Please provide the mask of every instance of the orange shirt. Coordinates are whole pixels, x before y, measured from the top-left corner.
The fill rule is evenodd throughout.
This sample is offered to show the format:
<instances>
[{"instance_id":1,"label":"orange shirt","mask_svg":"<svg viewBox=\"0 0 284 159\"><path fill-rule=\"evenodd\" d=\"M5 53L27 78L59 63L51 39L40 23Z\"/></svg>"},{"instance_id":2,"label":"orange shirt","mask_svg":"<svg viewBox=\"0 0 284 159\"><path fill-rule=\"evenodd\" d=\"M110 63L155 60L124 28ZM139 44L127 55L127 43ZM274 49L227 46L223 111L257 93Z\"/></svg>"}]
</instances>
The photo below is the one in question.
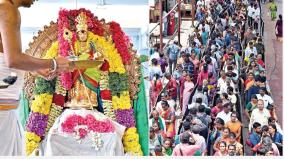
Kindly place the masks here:
<instances>
[{"instance_id":1,"label":"orange shirt","mask_svg":"<svg viewBox=\"0 0 284 159\"><path fill-rule=\"evenodd\" d=\"M238 132L238 131L242 126L241 122L239 121L234 122L230 121L228 121L225 125L225 127L229 128L231 132L235 133L236 136ZM240 141L240 135L237 139L237 141Z\"/></svg>"}]
</instances>

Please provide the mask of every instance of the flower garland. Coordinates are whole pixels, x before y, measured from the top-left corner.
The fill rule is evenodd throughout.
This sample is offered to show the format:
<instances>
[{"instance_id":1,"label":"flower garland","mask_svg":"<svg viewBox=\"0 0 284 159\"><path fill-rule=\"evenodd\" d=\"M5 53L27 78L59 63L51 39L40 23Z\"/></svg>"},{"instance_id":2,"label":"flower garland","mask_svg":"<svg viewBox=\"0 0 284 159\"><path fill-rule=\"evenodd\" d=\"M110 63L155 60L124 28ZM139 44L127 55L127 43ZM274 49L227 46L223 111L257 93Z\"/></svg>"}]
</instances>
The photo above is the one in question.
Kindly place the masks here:
<instances>
[{"instance_id":1,"label":"flower garland","mask_svg":"<svg viewBox=\"0 0 284 159\"><path fill-rule=\"evenodd\" d=\"M120 109L130 109L131 107L131 105L129 93L128 91L124 91L120 93L120 97L116 96L112 96L112 99L113 107L115 110Z\"/></svg>"},{"instance_id":2,"label":"flower garland","mask_svg":"<svg viewBox=\"0 0 284 159\"><path fill-rule=\"evenodd\" d=\"M114 78L106 76L101 76L101 80L100 84L101 88L101 96L105 113L108 116L113 119L116 118L117 121L128 128L123 138L123 143L125 148L125 152L134 155L142 155L141 147L139 144L139 138L135 126L135 122L128 89L129 88L127 74L124 66L131 57L128 48L129 42L126 36L121 30L120 26L112 22L111 33L113 38L105 39L103 36L105 32L103 25L95 18L91 12L84 9L66 11L64 9L59 12L58 27L58 41L53 43L47 52L44 58L49 59L59 56L65 57L69 55L70 46L74 46L76 40L76 36L74 33L76 24L75 19L80 12L85 12L88 17L88 26L90 31L88 35L88 40L93 42L98 50L102 53L106 60L101 69L105 74L110 73L116 74ZM38 147L39 143L54 123L55 120L62 112L66 97L67 90L70 90L73 84L71 73L63 73L57 80L52 82L39 79L36 84L36 97L32 105L32 111L27 124L26 143L26 151L28 155L30 154ZM100 129L105 130L106 125L97 127L97 125L89 127L92 130ZM88 131L84 129L78 129L79 136L84 136ZM71 41L67 41L64 37L66 32L71 37ZM86 124L96 123L95 119L88 118L89 123ZM114 85L114 81L116 81L117 89Z\"/></svg>"},{"instance_id":3,"label":"flower garland","mask_svg":"<svg viewBox=\"0 0 284 159\"><path fill-rule=\"evenodd\" d=\"M91 131L101 133L107 133L114 132L115 129L110 120L107 119L103 121L97 120L93 115L89 114L86 115L86 117L83 117L79 115L75 114L68 116L65 121L61 124L62 131L68 133L72 133L74 132L76 127L79 126L86 126L86 129L84 129L88 132Z\"/></svg>"},{"instance_id":4,"label":"flower garland","mask_svg":"<svg viewBox=\"0 0 284 159\"><path fill-rule=\"evenodd\" d=\"M30 132L26 132L25 135L26 151L27 154L31 154L35 149L39 147L39 144L41 140L40 136L39 136L34 133Z\"/></svg>"},{"instance_id":5,"label":"flower garland","mask_svg":"<svg viewBox=\"0 0 284 159\"><path fill-rule=\"evenodd\" d=\"M54 90L53 86L55 86L55 80L49 81L47 81L41 78L37 78L36 80L35 93L35 98L31 105L31 112L27 121L26 128L26 154L29 155L38 147L40 140L44 137L45 133L47 127L48 115L50 111L50 107L52 103L52 95Z\"/></svg>"},{"instance_id":6,"label":"flower garland","mask_svg":"<svg viewBox=\"0 0 284 159\"><path fill-rule=\"evenodd\" d=\"M126 109L122 110L116 110L116 121L121 124L127 127L127 128L134 127L135 127L136 122L135 124L135 122L133 109Z\"/></svg>"},{"instance_id":7,"label":"flower garland","mask_svg":"<svg viewBox=\"0 0 284 159\"><path fill-rule=\"evenodd\" d=\"M114 73L109 73L110 80L109 81L109 86L112 91L111 92L112 96L119 96L120 92L125 91L127 91L129 87L128 78L127 74L126 73L122 74Z\"/></svg>"},{"instance_id":8,"label":"flower garland","mask_svg":"<svg viewBox=\"0 0 284 159\"><path fill-rule=\"evenodd\" d=\"M58 78L56 81L55 92L53 95L53 99L52 104L50 109L49 118L48 118L46 131L45 133L47 134L49 130L53 125L55 121L61 114L62 113L65 102L65 99L67 92L63 87L60 82Z\"/></svg>"},{"instance_id":9,"label":"flower garland","mask_svg":"<svg viewBox=\"0 0 284 159\"><path fill-rule=\"evenodd\" d=\"M134 127L130 128L128 128L125 133L123 138L123 142L125 151L130 153L130 155L143 155L140 144L139 143L139 135L137 133L137 129Z\"/></svg>"},{"instance_id":10,"label":"flower garland","mask_svg":"<svg viewBox=\"0 0 284 159\"><path fill-rule=\"evenodd\" d=\"M89 32L88 37L88 41L93 41L95 45L96 45L98 50L99 50L104 53L103 54L106 60L109 61L109 72L116 72L120 74L122 74L126 71L122 62L122 60L116 49L114 45L111 41L112 40L107 40L103 37L101 37L92 33L93 32Z\"/></svg>"},{"instance_id":11,"label":"flower garland","mask_svg":"<svg viewBox=\"0 0 284 159\"><path fill-rule=\"evenodd\" d=\"M123 63L124 64L128 64L130 63L131 55L128 49L128 46L127 46L129 42L128 43L129 39L128 38L122 30L119 24L115 22L110 22L110 32L112 36L112 38L115 44L115 46L119 53L122 59Z\"/></svg>"},{"instance_id":12,"label":"flower garland","mask_svg":"<svg viewBox=\"0 0 284 159\"><path fill-rule=\"evenodd\" d=\"M105 115L109 117L113 120L117 119L115 117L115 115L114 110L112 106L111 95L111 91L109 89L109 79L108 72L106 71L102 71L101 74L100 85L101 91L100 93L102 100L104 112Z\"/></svg>"}]
</instances>

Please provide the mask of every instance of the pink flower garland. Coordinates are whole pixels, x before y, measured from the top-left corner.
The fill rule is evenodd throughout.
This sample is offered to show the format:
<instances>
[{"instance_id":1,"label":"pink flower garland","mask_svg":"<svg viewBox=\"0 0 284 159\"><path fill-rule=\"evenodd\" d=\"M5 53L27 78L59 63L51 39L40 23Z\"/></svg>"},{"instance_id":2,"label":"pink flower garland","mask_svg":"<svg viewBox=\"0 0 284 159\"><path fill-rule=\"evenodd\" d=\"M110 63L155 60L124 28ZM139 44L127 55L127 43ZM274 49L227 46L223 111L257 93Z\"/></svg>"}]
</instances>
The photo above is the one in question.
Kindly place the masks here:
<instances>
[{"instance_id":1,"label":"pink flower garland","mask_svg":"<svg viewBox=\"0 0 284 159\"><path fill-rule=\"evenodd\" d=\"M74 114L67 117L66 119L61 125L63 132L69 133L73 133L75 131L75 127L78 126L87 126L89 132L90 131L101 133L107 133L114 132L115 129L110 120L108 119L104 121L100 121L96 119L93 115L89 114L85 117L83 117L79 115ZM81 128L79 129L80 137L82 134L83 138L87 133L87 130Z\"/></svg>"},{"instance_id":2,"label":"pink flower garland","mask_svg":"<svg viewBox=\"0 0 284 159\"><path fill-rule=\"evenodd\" d=\"M113 40L115 44L115 46L119 53L122 59L124 65L125 64L129 64L131 57L131 55L128 48L129 43L129 39L122 30L119 24L115 22L110 22L110 30L112 37Z\"/></svg>"}]
</instances>

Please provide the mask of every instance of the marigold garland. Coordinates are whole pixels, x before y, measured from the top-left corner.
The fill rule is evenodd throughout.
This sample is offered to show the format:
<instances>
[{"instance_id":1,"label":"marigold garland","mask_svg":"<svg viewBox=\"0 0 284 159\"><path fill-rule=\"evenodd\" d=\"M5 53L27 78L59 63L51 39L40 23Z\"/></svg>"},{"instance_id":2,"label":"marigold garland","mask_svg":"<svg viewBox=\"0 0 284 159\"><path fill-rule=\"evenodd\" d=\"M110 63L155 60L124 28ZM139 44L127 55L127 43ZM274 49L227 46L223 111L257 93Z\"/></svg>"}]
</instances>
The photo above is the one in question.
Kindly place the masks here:
<instances>
[{"instance_id":1,"label":"marigold garland","mask_svg":"<svg viewBox=\"0 0 284 159\"><path fill-rule=\"evenodd\" d=\"M50 106L52 103L53 96L52 95L47 93L42 93L44 94L36 95L35 94L35 98L33 102L32 103L31 108L32 112L36 113L40 113L46 115L48 115L50 110Z\"/></svg>"},{"instance_id":2,"label":"marigold garland","mask_svg":"<svg viewBox=\"0 0 284 159\"><path fill-rule=\"evenodd\" d=\"M31 154L39 145L40 140L41 140L40 136L39 136L34 133L30 132L26 132L25 135L26 151L27 154Z\"/></svg>"},{"instance_id":3,"label":"marigold garland","mask_svg":"<svg viewBox=\"0 0 284 159\"><path fill-rule=\"evenodd\" d=\"M123 91L122 93L121 91L120 97L116 96L112 96L112 99L113 109L117 110L118 109L130 109L131 107L131 105L129 93L128 91Z\"/></svg>"},{"instance_id":4,"label":"marigold garland","mask_svg":"<svg viewBox=\"0 0 284 159\"><path fill-rule=\"evenodd\" d=\"M137 133L137 129L134 127L130 128L128 128L125 133L123 137L123 142L125 151L130 153L132 155L143 155L140 144L139 143L139 135Z\"/></svg>"}]
</instances>

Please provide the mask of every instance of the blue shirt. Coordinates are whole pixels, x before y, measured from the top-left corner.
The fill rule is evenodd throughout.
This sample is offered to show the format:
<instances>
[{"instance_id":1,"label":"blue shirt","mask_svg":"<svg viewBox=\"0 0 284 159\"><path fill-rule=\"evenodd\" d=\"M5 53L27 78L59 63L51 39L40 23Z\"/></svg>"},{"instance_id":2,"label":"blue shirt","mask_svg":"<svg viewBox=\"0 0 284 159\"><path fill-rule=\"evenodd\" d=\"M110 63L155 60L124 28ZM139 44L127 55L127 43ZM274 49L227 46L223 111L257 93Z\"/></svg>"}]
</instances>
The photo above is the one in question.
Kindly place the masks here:
<instances>
[{"instance_id":1,"label":"blue shirt","mask_svg":"<svg viewBox=\"0 0 284 159\"><path fill-rule=\"evenodd\" d=\"M206 32L202 32L201 39L202 37L202 44L205 45L206 45L208 37L208 33Z\"/></svg>"},{"instance_id":2,"label":"blue shirt","mask_svg":"<svg viewBox=\"0 0 284 159\"><path fill-rule=\"evenodd\" d=\"M256 132L252 131L254 132L250 134L249 139L254 147L256 145L260 142L261 139L260 134L259 136Z\"/></svg>"},{"instance_id":3,"label":"blue shirt","mask_svg":"<svg viewBox=\"0 0 284 159\"><path fill-rule=\"evenodd\" d=\"M229 34L226 34L225 39L226 46L229 46L231 43L231 38Z\"/></svg>"},{"instance_id":4,"label":"blue shirt","mask_svg":"<svg viewBox=\"0 0 284 159\"><path fill-rule=\"evenodd\" d=\"M281 143L282 145L283 140L283 136L278 132L277 131L272 139L274 143Z\"/></svg>"},{"instance_id":5,"label":"blue shirt","mask_svg":"<svg viewBox=\"0 0 284 159\"><path fill-rule=\"evenodd\" d=\"M169 59L174 60L176 60L178 58L180 50L178 46L174 44L171 44L168 48L167 52L169 56Z\"/></svg>"}]
</instances>

